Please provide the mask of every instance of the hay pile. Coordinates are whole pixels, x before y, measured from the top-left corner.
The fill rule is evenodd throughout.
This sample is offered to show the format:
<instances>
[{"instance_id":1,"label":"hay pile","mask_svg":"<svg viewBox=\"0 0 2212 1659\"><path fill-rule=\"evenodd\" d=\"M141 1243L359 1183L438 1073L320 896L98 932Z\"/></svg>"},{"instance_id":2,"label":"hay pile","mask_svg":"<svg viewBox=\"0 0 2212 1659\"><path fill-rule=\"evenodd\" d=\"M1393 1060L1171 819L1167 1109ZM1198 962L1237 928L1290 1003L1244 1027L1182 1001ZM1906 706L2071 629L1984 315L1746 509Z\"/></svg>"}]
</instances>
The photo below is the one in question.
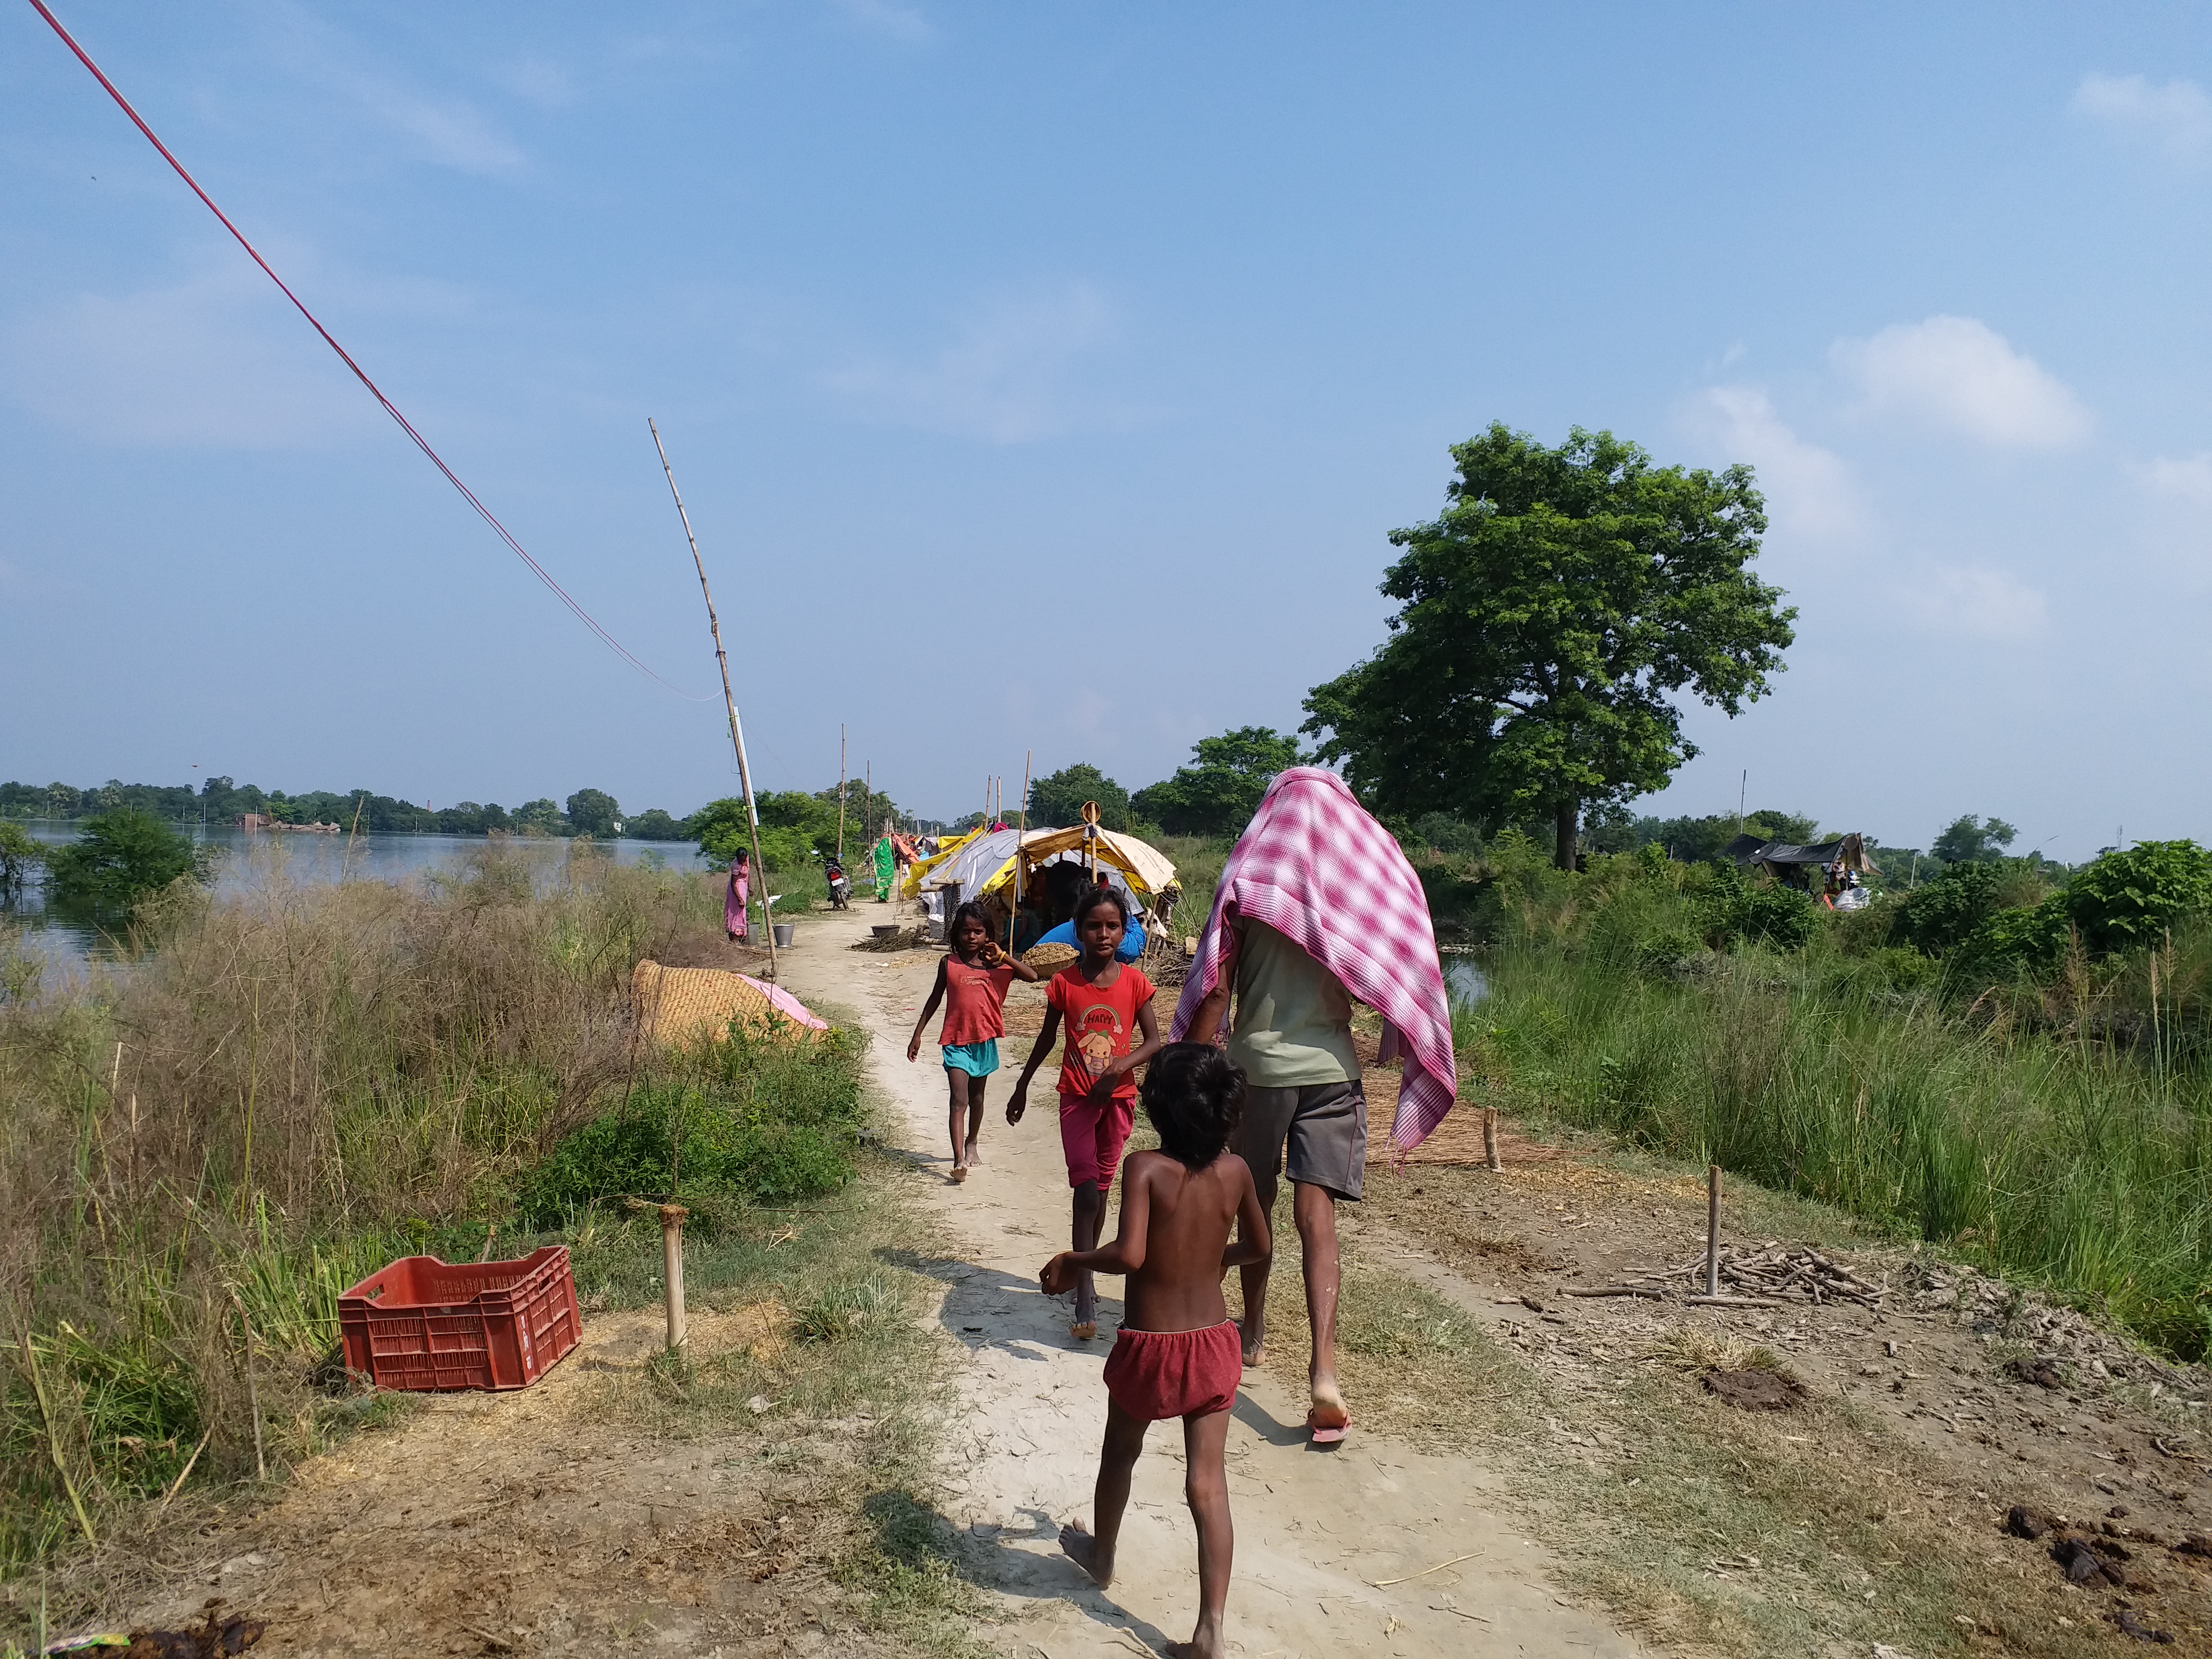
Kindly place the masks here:
<instances>
[{"instance_id":1,"label":"hay pile","mask_svg":"<svg viewBox=\"0 0 2212 1659\"><path fill-rule=\"evenodd\" d=\"M712 969L666 967L646 959L636 963L632 978L632 1005L639 1036L679 1047L702 1041L726 1041L733 1022L763 1035L811 1039L826 1026L789 994L740 974Z\"/></svg>"}]
</instances>

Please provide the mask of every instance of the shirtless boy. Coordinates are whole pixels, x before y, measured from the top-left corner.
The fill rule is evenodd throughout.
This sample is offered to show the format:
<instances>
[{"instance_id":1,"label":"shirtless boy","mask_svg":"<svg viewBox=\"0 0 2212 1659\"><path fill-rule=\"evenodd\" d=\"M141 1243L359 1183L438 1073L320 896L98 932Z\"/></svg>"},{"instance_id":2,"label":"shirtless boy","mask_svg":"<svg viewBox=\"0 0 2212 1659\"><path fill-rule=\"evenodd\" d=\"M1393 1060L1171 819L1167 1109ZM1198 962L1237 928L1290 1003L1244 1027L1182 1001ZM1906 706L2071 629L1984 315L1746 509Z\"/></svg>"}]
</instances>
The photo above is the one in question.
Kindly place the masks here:
<instances>
[{"instance_id":1,"label":"shirtless boy","mask_svg":"<svg viewBox=\"0 0 2212 1659\"><path fill-rule=\"evenodd\" d=\"M1127 1274L1123 1322L1103 1371L1109 1400L1091 1534L1072 1523L1060 1533L1061 1547L1102 1586L1110 1583L1132 1473L1151 1423L1181 1417L1186 1438L1186 1494L1199 1534L1200 1608L1193 1639L1170 1650L1194 1659L1216 1659L1224 1652L1223 1623L1234 1544L1224 1469L1225 1439L1243 1362L1239 1327L1228 1315L1220 1284L1228 1269L1267 1260L1272 1249L1267 1222L1246 1164L1226 1148L1242 1108L1243 1075L1212 1045L1179 1043L1164 1046L1152 1061L1140 1098L1162 1140L1161 1151L1138 1152L1126 1164L1118 1236L1103 1249L1058 1254L1044 1267L1039 1281L1046 1295L1063 1295L1084 1272Z\"/></svg>"}]
</instances>

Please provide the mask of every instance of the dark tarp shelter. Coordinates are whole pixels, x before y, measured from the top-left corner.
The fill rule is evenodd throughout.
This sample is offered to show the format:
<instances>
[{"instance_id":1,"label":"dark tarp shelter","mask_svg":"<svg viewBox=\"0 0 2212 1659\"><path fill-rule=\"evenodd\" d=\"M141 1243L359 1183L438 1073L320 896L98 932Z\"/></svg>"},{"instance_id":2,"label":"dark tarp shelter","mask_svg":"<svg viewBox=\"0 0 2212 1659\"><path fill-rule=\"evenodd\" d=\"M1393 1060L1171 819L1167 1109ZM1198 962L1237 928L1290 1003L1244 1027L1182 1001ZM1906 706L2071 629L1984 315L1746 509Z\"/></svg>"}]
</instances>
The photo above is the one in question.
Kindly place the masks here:
<instances>
[{"instance_id":1,"label":"dark tarp shelter","mask_svg":"<svg viewBox=\"0 0 2212 1659\"><path fill-rule=\"evenodd\" d=\"M1763 869L1779 880L1802 886L1808 884L1811 870L1824 870L1841 858L1845 870L1869 876L1878 872L1867 855L1860 833L1854 832L1819 845L1803 846L1761 839L1747 834L1739 836L1724 851L1743 869Z\"/></svg>"}]
</instances>

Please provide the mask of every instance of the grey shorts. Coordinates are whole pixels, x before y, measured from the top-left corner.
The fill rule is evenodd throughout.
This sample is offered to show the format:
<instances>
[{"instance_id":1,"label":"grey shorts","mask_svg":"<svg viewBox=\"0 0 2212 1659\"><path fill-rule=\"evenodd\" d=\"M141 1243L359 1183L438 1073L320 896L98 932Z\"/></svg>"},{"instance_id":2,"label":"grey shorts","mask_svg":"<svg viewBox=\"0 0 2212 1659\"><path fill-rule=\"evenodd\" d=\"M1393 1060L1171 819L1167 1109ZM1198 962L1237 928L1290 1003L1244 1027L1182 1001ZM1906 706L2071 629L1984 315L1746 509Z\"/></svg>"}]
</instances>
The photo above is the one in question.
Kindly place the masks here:
<instances>
[{"instance_id":1,"label":"grey shorts","mask_svg":"<svg viewBox=\"0 0 2212 1659\"><path fill-rule=\"evenodd\" d=\"M1341 1199L1358 1200L1362 1192L1366 1139L1366 1109L1361 1084L1352 1081L1298 1087L1247 1088L1242 1120L1231 1146L1249 1165L1262 1208L1273 1210L1279 1175L1286 1170L1291 1182L1317 1185Z\"/></svg>"}]
</instances>

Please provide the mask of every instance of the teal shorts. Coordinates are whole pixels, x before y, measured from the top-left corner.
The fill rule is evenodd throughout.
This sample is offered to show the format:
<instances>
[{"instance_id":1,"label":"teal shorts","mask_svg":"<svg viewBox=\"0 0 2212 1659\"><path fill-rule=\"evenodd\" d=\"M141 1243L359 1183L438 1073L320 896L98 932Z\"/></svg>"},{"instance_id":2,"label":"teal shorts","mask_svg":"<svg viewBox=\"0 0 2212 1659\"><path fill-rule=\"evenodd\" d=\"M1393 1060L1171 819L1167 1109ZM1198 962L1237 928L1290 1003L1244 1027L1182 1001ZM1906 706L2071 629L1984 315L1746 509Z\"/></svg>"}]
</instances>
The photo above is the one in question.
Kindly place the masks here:
<instances>
[{"instance_id":1,"label":"teal shorts","mask_svg":"<svg viewBox=\"0 0 2212 1659\"><path fill-rule=\"evenodd\" d=\"M943 1064L947 1070L956 1069L977 1078L988 1077L1000 1068L997 1040L987 1039L977 1042L942 1046Z\"/></svg>"}]
</instances>

